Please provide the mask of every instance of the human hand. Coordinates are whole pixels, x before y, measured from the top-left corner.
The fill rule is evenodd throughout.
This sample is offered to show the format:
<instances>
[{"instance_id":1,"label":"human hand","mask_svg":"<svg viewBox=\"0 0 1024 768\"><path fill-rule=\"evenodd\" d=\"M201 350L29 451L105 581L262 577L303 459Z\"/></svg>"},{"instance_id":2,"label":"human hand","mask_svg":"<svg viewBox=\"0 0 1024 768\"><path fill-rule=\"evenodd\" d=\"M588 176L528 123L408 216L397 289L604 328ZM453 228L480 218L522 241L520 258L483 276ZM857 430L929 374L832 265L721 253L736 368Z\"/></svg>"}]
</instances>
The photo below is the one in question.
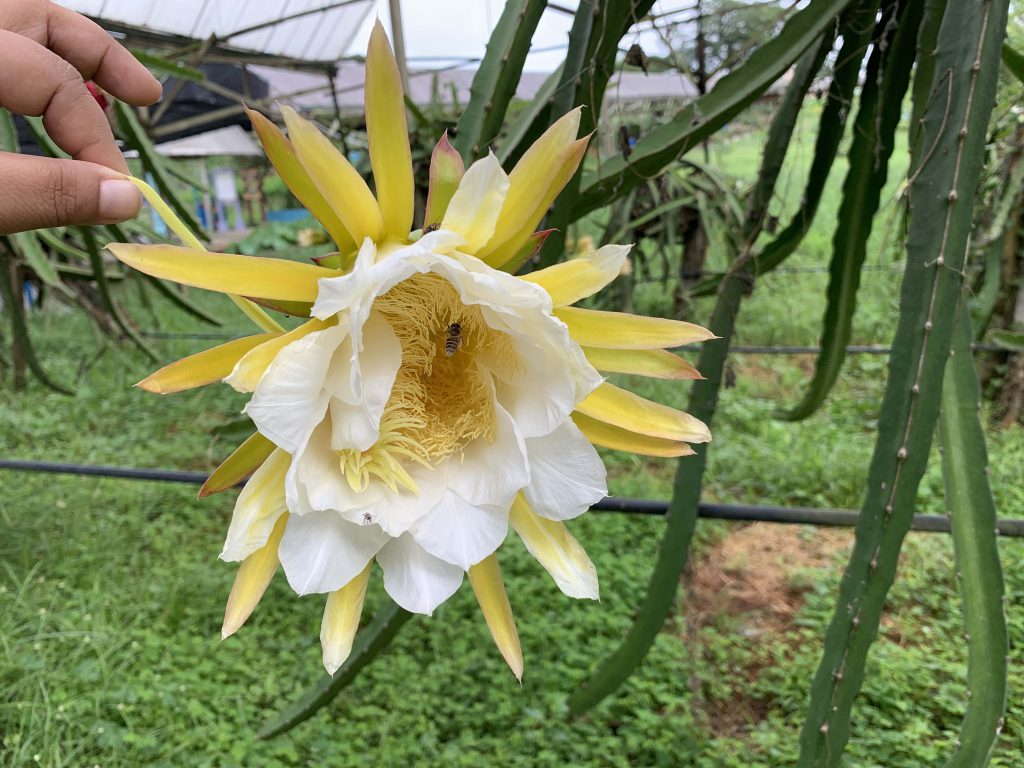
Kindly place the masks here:
<instances>
[{"instance_id":1,"label":"human hand","mask_svg":"<svg viewBox=\"0 0 1024 768\"><path fill-rule=\"evenodd\" d=\"M43 158L0 152L0 234L71 224L99 224L123 221L137 214L141 203L138 190L121 176L128 170L103 111L84 84L90 79L121 100L137 105L151 104L160 98L161 86L148 70L95 23L48 0L0 0L0 105L16 114L42 116L46 132L72 159Z\"/></svg>"}]
</instances>

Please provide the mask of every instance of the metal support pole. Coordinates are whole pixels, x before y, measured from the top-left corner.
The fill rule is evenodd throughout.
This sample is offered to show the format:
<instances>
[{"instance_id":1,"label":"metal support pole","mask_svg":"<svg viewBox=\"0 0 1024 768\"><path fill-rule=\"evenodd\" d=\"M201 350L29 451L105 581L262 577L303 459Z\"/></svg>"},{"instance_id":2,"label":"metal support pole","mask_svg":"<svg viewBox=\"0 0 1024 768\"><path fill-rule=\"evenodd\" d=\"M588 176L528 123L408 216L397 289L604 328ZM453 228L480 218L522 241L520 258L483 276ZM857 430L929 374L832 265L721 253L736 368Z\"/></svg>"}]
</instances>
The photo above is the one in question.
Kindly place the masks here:
<instances>
[{"instance_id":1,"label":"metal support pole","mask_svg":"<svg viewBox=\"0 0 1024 768\"><path fill-rule=\"evenodd\" d=\"M402 23L400 0L389 0L389 7L392 31L392 41L404 92L408 98L410 95L407 64Z\"/></svg>"}]
</instances>

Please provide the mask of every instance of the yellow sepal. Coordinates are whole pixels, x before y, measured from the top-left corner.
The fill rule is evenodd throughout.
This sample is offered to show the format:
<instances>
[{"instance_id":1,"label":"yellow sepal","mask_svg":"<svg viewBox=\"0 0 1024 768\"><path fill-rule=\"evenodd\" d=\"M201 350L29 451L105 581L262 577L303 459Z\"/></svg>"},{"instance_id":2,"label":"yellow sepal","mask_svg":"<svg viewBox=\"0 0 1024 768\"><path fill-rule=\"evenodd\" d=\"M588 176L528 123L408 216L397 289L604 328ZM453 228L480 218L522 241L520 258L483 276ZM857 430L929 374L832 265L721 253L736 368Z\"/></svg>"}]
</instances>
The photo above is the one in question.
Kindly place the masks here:
<instances>
[{"instance_id":1,"label":"yellow sepal","mask_svg":"<svg viewBox=\"0 0 1024 768\"><path fill-rule=\"evenodd\" d=\"M358 247L362 246L364 240L367 236L376 243L384 240L385 228L381 209L365 181L350 163L315 125L299 116L292 108L282 105L281 110L288 128L290 141L301 163L324 197L336 212Z\"/></svg>"},{"instance_id":2,"label":"yellow sepal","mask_svg":"<svg viewBox=\"0 0 1024 768\"><path fill-rule=\"evenodd\" d=\"M572 304L601 290L620 275L631 246L607 245L592 254L550 266L521 276L523 280L540 285L550 295L555 308Z\"/></svg>"},{"instance_id":3,"label":"yellow sepal","mask_svg":"<svg viewBox=\"0 0 1024 768\"><path fill-rule=\"evenodd\" d=\"M579 129L582 108L576 108L562 117L549 127L529 148L509 175L509 190L491 241L495 245L503 244L515 236L525 227L534 228L537 222L530 224L537 207L538 196L550 190L555 183L562 165Z\"/></svg>"},{"instance_id":4,"label":"yellow sepal","mask_svg":"<svg viewBox=\"0 0 1024 768\"><path fill-rule=\"evenodd\" d=\"M277 336L256 347L239 359L237 363L225 378L225 382L241 393L254 391L262 375L280 351L286 346L313 332L323 330L337 321L333 319L327 321L311 318L311 319L287 333Z\"/></svg>"},{"instance_id":5,"label":"yellow sepal","mask_svg":"<svg viewBox=\"0 0 1024 768\"><path fill-rule=\"evenodd\" d=\"M590 417L576 411L572 415L572 420L591 444L615 450L655 457L676 457L692 455L696 452L685 442L654 437L630 431Z\"/></svg>"},{"instance_id":6,"label":"yellow sepal","mask_svg":"<svg viewBox=\"0 0 1024 768\"><path fill-rule=\"evenodd\" d=\"M547 187L540 190L534 210L519 229L502 241L493 236L485 247L475 254L492 267L498 268L514 259L530 238L558 195L574 175L585 154L589 140L589 136L571 143L551 184Z\"/></svg>"},{"instance_id":7,"label":"yellow sepal","mask_svg":"<svg viewBox=\"0 0 1024 768\"><path fill-rule=\"evenodd\" d=\"M323 663L328 674L333 675L347 659L350 654L359 623L372 566L372 559L359 574L341 588L332 592L328 596L322 620L320 637Z\"/></svg>"},{"instance_id":8,"label":"yellow sepal","mask_svg":"<svg viewBox=\"0 0 1024 768\"><path fill-rule=\"evenodd\" d=\"M496 555L492 554L469 569L468 576L486 622L498 649L518 680L522 680L524 665L521 647L516 626L501 574Z\"/></svg>"},{"instance_id":9,"label":"yellow sepal","mask_svg":"<svg viewBox=\"0 0 1024 768\"><path fill-rule=\"evenodd\" d=\"M510 513L510 523L531 553L552 577L562 592L570 597L599 600L599 587L596 569L583 548L569 532L564 523L543 518L534 512L521 492L514 501Z\"/></svg>"},{"instance_id":10,"label":"yellow sepal","mask_svg":"<svg viewBox=\"0 0 1024 768\"><path fill-rule=\"evenodd\" d=\"M245 558L238 570L227 603L220 637L225 639L235 633L247 620L261 599L275 572L279 563L278 552L279 545L284 533L289 514L285 511L277 520L265 545Z\"/></svg>"},{"instance_id":11,"label":"yellow sepal","mask_svg":"<svg viewBox=\"0 0 1024 768\"><path fill-rule=\"evenodd\" d=\"M365 114L371 163L379 207L383 215L386 235L389 240L403 242L407 241L412 223L414 207L414 183L403 89L398 65L383 27L378 19L371 33L365 64Z\"/></svg>"},{"instance_id":12,"label":"yellow sepal","mask_svg":"<svg viewBox=\"0 0 1024 768\"><path fill-rule=\"evenodd\" d=\"M288 260L207 252L175 246L157 245L110 244L107 248L123 263L146 274L191 286L225 293L286 301L313 302L317 296L319 279L339 276L336 271Z\"/></svg>"},{"instance_id":13,"label":"yellow sepal","mask_svg":"<svg viewBox=\"0 0 1024 768\"><path fill-rule=\"evenodd\" d=\"M599 386L575 407L578 412L629 431L670 440L698 443L710 442L711 438L710 432L705 424L689 414L643 398L633 393L606 382Z\"/></svg>"},{"instance_id":14,"label":"yellow sepal","mask_svg":"<svg viewBox=\"0 0 1024 768\"><path fill-rule=\"evenodd\" d=\"M199 499L214 494L235 486L258 469L269 457L277 446L257 431L248 438L213 471L199 491Z\"/></svg>"},{"instance_id":15,"label":"yellow sepal","mask_svg":"<svg viewBox=\"0 0 1024 768\"><path fill-rule=\"evenodd\" d=\"M613 373L622 373L662 379L685 380L694 380L703 378L697 369L686 360L675 354L663 349L638 350L624 349L612 349L584 346L583 351L588 361L599 371Z\"/></svg>"},{"instance_id":16,"label":"yellow sepal","mask_svg":"<svg viewBox=\"0 0 1024 768\"><path fill-rule=\"evenodd\" d=\"M240 338L200 352L172 363L148 376L136 385L143 390L158 394L167 394L195 388L219 381L229 374L240 359L248 352L259 345L276 337L277 334L266 333Z\"/></svg>"},{"instance_id":17,"label":"yellow sepal","mask_svg":"<svg viewBox=\"0 0 1024 768\"><path fill-rule=\"evenodd\" d=\"M355 242L341 220L321 193L299 160L291 144L277 126L260 113L246 108L246 112L249 117L266 154L282 179L301 204L322 224L336 244L340 253L349 254L356 250Z\"/></svg>"},{"instance_id":18,"label":"yellow sepal","mask_svg":"<svg viewBox=\"0 0 1024 768\"><path fill-rule=\"evenodd\" d=\"M586 309L574 307L565 307L554 310L553 314L567 324L571 337L581 345L611 349L648 349L671 348L716 338L711 332L695 324L663 318L641 316L624 313Z\"/></svg>"},{"instance_id":19,"label":"yellow sepal","mask_svg":"<svg viewBox=\"0 0 1024 768\"><path fill-rule=\"evenodd\" d=\"M450 144L446 129L432 152L429 173L429 186L424 215L424 227L439 225L443 218L450 202L458 187L465 172L464 162L461 156Z\"/></svg>"},{"instance_id":20,"label":"yellow sepal","mask_svg":"<svg viewBox=\"0 0 1024 768\"><path fill-rule=\"evenodd\" d=\"M139 189L146 200L157 212L168 226L187 247L205 252L205 246L188 228L173 211L147 183L134 177L124 177ZM261 308L250 301L229 291L228 295L232 302L259 328L268 332L280 332L284 329ZM108 244L107 249L115 252Z\"/></svg>"}]
</instances>

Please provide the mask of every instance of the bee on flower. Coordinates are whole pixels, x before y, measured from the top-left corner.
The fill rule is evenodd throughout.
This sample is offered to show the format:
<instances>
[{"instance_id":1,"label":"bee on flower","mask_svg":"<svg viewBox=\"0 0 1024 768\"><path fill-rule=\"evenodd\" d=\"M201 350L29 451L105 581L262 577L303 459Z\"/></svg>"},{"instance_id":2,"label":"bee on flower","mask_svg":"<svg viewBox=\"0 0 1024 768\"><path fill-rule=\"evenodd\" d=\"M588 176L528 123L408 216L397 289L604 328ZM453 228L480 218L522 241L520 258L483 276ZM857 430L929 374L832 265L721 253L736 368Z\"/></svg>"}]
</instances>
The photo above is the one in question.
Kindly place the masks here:
<instances>
[{"instance_id":1,"label":"bee on flower","mask_svg":"<svg viewBox=\"0 0 1024 768\"><path fill-rule=\"evenodd\" d=\"M707 330L688 323L573 307L621 274L630 247L610 245L520 277L514 274L542 241L537 225L584 158L588 137L578 138L579 109L557 120L507 175L492 153L467 168L444 136L433 151L424 229L413 233L414 183L400 75L387 38L379 23L372 34L366 61L366 121L376 194L316 127L283 106L288 137L259 113L249 113L268 156L296 196L321 221L338 250L317 265L205 252L191 233L179 231L187 247L116 244L109 249L124 263L147 274L229 294L263 331L175 362L139 383L146 391L168 393L221 381L251 396L244 409L258 430L213 473L200 495L224 490L251 474L235 505L221 558L242 562L227 604L222 635L231 636L250 616L279 565L297 594L327 593L321 636L325 668L333 674L349 655L375 562L390 598L407 610L428 615L469 579L496 644L518 679L523 673L522 653L496 554L511 527L568 597L598 599L596 568L564 524L607 495L605 468L594 446L664 457L692 454L690 444L711 440L707 427L693 417L606 383L600 372L623 372L670 379L699 379L696 369L666 349L712 338ZM262 307L309 318L285 332Z\"/></svg>"}]
</instances>

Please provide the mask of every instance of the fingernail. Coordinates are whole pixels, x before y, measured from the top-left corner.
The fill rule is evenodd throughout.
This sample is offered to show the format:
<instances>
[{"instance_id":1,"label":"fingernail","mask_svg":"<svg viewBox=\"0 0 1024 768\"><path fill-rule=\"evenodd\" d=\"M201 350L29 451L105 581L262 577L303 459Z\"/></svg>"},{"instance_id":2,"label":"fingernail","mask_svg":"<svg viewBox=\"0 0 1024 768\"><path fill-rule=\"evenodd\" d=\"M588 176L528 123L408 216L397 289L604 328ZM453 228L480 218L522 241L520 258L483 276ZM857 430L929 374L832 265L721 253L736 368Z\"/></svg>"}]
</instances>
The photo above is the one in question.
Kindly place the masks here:
<instances>
[{"instance_id":1,"label":"fingernail","mask_svg":"<svg viewBox=\"0 0 1024 768\"><path fill-rule=\"evenodd\" d=\"M123 221L134 217L141 208L141 196L139 190L129 181L114 179L101 181L99 201L99 214L103 219L113 221Z\"/></svg>"}]
</instances>

